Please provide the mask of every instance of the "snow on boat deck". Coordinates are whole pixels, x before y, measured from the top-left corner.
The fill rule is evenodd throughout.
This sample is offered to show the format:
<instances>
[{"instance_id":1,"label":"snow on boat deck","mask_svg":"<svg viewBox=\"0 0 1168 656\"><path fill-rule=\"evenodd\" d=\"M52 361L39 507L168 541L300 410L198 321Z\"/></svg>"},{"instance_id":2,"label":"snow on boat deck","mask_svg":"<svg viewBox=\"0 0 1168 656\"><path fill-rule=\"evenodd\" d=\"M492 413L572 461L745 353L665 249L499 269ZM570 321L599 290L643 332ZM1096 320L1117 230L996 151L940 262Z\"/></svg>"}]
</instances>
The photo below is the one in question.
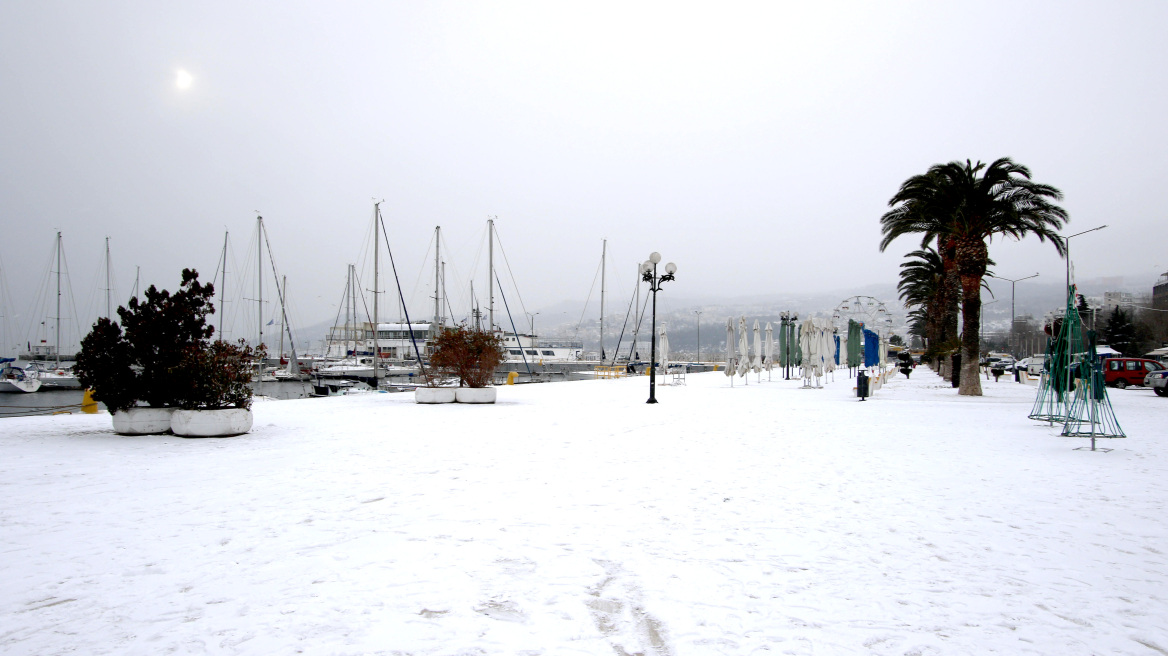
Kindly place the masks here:
<instances>
[{"instance_id":1,"label":"snow on boat deck","mask_svg":"<svg viewBox=\"0 0 1168 656\"><path fill-rule=\"evenodd\" d=\"M861 404L843 372L823 390L801 390L795 380L730 385L721 373L690 375L686 387L658 387L659 405L647 405L646 378L502 387L497 406L418 406L404 393L256 403L253 433L225 440L114 436L108 414L6 419L0 441L0 651L7 654L306 653L357 654L1035 654L1168 653L1168 464L1163 425L1168 402L1141 388L1110 392L1128 439L1107 441L1111 454L1072 450L1087 443L1027 419L1035 388L985 380L985 397L963 398L923 367L910 380L898 377Z\"/></svg>"}]
</instances>

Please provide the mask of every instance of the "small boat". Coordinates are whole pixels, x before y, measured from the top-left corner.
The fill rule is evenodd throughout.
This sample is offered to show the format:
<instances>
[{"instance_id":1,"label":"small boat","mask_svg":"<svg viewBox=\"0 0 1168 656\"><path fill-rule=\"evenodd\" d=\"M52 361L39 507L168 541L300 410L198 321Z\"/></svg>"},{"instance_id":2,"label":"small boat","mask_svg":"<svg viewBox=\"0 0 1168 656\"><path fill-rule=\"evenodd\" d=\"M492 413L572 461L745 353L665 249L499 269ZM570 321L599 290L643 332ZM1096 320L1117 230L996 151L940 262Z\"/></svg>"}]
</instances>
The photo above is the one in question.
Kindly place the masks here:
<instances>
[{"instance_id":1,"label":"small boat","mask_svg":"<svg viewBox=\"0 0 1168 656\"><path fill-rule=\"evenodd\" d=\"M347 358L317 367L315 374L320 377L349 377L370 378L374 376L373 357L358 357L356 358Z\"/></svg>"},{"instance_id":2,"label":"small boat","mask_svg":"<svg viewBox=\"0 0 1168 656\"><path fill-rule=\"evenodd\" d=\"M367 384L345 379L323 380L318 378L313 383L313 388L314 396L320 397L331 396L342 396L354 391L363 391L372 389Z\"/></svg>"},{"instance_id":3,"label":"small boat","mask_svg":"<svg viewBox=\"0 0 1168 656\"><path fill-rule=\"evenodd\" d=\"M41 388L42 384L35 371L31 372L8 364L0 370L0 392L21 393L29 393L36 392ZM0 359L0 364L14 362L11 358Z\"/></svg>"},{"instance_id":4,"label":"small boat","mask_svg":"<svg viewBox=\"0 0 1168 656\"><path fill-rule=\"evenodd\" d=\"M33 371L41 383L43 390L76 390L82 387L77 377L71 368L62 367L58 366L54 367L47 363L34 362L29 365L28 369Z\"/></svg>"}]
</instances>

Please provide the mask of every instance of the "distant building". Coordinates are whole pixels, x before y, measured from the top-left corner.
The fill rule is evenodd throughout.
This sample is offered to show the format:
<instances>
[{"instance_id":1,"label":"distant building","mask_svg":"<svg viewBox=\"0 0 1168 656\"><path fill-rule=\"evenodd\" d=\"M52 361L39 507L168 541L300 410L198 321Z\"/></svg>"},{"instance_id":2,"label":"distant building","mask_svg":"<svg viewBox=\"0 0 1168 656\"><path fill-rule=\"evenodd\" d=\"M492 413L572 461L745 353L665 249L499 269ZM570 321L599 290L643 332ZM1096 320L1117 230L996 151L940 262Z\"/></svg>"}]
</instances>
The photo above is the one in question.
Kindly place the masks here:
<instances>
[{"instance_id":1,"label":"distant building","mask_svg":"<svg viewBox=\"0 0 1168 656\"><path fill-rule=\"evenodd\" d=\"M1109 291L1104 293L1100 309L1104 312L1108 313L1112 312L1117 308L1129 308L1135 303L1134 294L1127 292Z\"/></svg>"},{"instance_id":2,"label":"distant building","mask_svg":"<svg viewBox=\"0 0 1168 656\"><path fill-rule=\"evenodd\" d=\"M1168 310L1168 271L1160 276L1153 288L1152 299L1152 308L1163 310Z\"/></svg>"}]
</instances>

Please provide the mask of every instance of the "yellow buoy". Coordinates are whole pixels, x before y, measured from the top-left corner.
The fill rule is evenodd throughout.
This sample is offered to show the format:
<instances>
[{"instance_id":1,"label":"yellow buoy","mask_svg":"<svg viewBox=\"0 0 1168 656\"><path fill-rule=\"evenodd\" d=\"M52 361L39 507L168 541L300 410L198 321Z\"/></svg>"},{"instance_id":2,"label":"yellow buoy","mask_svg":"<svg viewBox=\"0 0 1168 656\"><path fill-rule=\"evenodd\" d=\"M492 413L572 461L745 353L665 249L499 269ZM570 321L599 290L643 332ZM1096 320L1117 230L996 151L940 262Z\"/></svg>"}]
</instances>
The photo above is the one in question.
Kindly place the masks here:
<instances>
[{"instance_id":1,"label":"yellow buoy","mask_svg":"<svg viewBox=\"0 0 1168 656\"><path fill-rule=\"evenodd\" d=\"M93 414L98 412L98 403L93 398L93 391L87 388L84 392L81 407L82 412L86 413Z\"/></svg>"}]
</instances>

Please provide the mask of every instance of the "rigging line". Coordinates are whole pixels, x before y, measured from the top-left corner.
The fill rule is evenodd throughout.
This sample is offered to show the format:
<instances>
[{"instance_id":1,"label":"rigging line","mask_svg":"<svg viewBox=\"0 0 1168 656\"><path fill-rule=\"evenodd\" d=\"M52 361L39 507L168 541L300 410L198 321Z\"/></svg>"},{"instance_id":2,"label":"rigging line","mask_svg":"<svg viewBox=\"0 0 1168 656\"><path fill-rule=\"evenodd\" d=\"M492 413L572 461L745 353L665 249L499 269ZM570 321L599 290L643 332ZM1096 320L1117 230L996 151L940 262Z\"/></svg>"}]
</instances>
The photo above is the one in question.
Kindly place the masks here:
<instances>
[{"instance_id":1,"label":"rigging line","mask_svg":"<svg viewBox=\"0 0 1168 656\"><path fill-rule=\"evenodd\" d=\"M520 309L526 314L526 309L516 280L512 271L504 248L496 227L495 232L496 240L499 246L499 249L502 255L514 288L520 304ZM500 289L502 288L501 281L499 281ZM496 278L498 281L498 277L496 273Z\"/></svg>"},{"instance_id":2,"label":"rigging line","mask_svg":"<svg viewBox=\"0 0 1168 656\"><path fill-rule=\"evenodd\" d=\"M629 316L632 314L635 303L635 288L634 290L634 294L630 295L630 299L624 320L622 324L622 328L616 344L613 350L613 354L619 354L619 349L628 324Z\"/></svg>"},{"instance_id":3,"label":"rigging line","mask_svg":"<svg viewBox=\"0 0 1168 656\"><path fill-rule=\"evenodd\" d=\"M71 278L67 261L67 257L62 246L61 255L61 260L64 271L64 276L66 280L66 288L68 291L69 305L72 309L73 313L72 321L74 334L76 339L76 343L79 348L81 338L80 331L79 316L77 312L75 296L72 289Z\"/></svg>"},{"instance_id":4,"label":"rigging line","mask_svg":"<svg viewBox=\"0 0 1168 656\"><path fill-rule=\"evenodd\" d=\"M457 252L452 249L446 237L446 230L441 237L441 243L444 251L447 255L443 260L451 270L456 283L455 287L460 288L459 282L465 282L468 278L462 274L456 262L456 258L451 258L449 254Z\"/></svg>"},{"instance_id":5,"label":"rigging line","mask_svg":"<svg viewBox=\"0 0 1168 656\"><path fill-rule=\"evenodd\" d=\"M471 269L471 280L473 280L475 276L483 254L486 250L487 236L486 228L485 224L480 233L478 249L472 262Z\"/></svg>"},{"instance_id":6,"label":"rigging line","mask_svg":"<svg viewBox=\"0 0 1168 656\"><path fill-rule=\"evenodd\" d=\"M268 236L268 232L265 227L261 232L269 255L269 260L275 279L275 283L280 302L281 317L284 330L287 333L290 344L290 348L294 353L295 347L293 337L287 315L285 291L282 285L281 277L278 272Z\"/></svg>"},{"instance_id":7,"label":"rigging line","mask_svg":"<svg viewBox=\"0 0 1168 656\"><path fill-rule=\"evenodd\" d=\"M421 261L416 278L415 286L412 291L410 301L411 303L415 301L422 283L423 277L422 275L429 263L431 248L434 246L435 240L432 235L430 240L429 240L427 249Z\"/></svg>"},{"instance_id":8,"label":"rigging line","mask_svg":"<svg viewBox=\"0 0 1168 656\"><path fill-rule=\"evenodd\" d=\"M501 281L496 271L495 277L500 287L499 292L500 296L503 301L507 315L512 326L515 337L528 374L532 375L531 369L526 357L526 350L519 340L519 336L504 293L502 289ZM533 349L535 344L533 335L532 341Z\"/></svg>"},{"instance_id":9,"label":"rigging line","mask_svg":"<svg viewBox=\"0 0 1168 656\"><path fill-rule=\"evenodd\" d=\"M43 317L47 300L48 290L51 284L53 263L55 259L56 243L54 238L52 248L50 249L47 267L45 267L42 281L34 293L32 309L28 317L28 324L24 327L23 334L27 341L31 342L33 332L38 323L44 321L40 318ZM36 339L40 339L39 332Z\"/></svg>"},{"instance_id":10,"label":"rigging line","mask_svg":"<svg viewBox=\"0 0 1168 656\"><path fill-rule=\"evenodd\" d=\"M94 273L90 278L92 285L85 296L87 297L84 313L79 316L87 317L94 316L94 322L100 313L95 311L95 307L100 307L101 303L97 298L98 296L99 285L104 282L102 274L104 267L104 248L101 257Z\"/></svg>"},{"instance_id":11,"label":"rigging line","mask_svg":"<svg viewBox=\"0 0 1168 656\"><path fill-rule=\"evenodd\" d=\"M402 291L399 278L396 270L396 266L392 252L385 229L384 221L383 221L378 207L377 212L377 219L381 221L382 231L389 255L397 289L399 294L399 300L402 305L411 339L422 375L428 377L423 359L408 314L408 308L404 307L404 300L402 297Z\"/></svg>"},{"instance_id":12,"label":"rigging line","mask_svg":"<svg viewBox=\"0 0 1168 656\"><path fill-rule=\"evenodd\" d=\"M349 293L349 280L348 271L346 271L346 282L342 297L337 307L337 314L334 320L333 329L330 330L326 339L325 350L325 355L327 356L332 344L335 331L335 327L339 324L341 309L344 307L345 301L348 297Z\"/></svg>"},{"instance_id":13,"label":"rigging line","mask_svg":"<svg viewBox=\"0 0 1168 656\"><path fill-rule=\"evenodd\" d=\"M578 335L585 315L588 309L592 295L595 289L596 283L600 276L601 263L598 263L596 272L591 286L579 319L574 332Z\"/></svg>"},{"instance_id":14,"label":"rigging line","mask_svg":"<svg viewBox=\"0 0 1168 656\"><path fill-rule=\"evenodd\" d=\"M639 311L639 316L636 321L635 326L636 334L640 335L641 324L650 299L649 298L650 294L646 294L646 297ZM635 353L636 345L636 340L634 340L630 348L630 362L633 358L633 354ZM655 338L650 334L650 340Z\"/></svg>"}]
</instances>

